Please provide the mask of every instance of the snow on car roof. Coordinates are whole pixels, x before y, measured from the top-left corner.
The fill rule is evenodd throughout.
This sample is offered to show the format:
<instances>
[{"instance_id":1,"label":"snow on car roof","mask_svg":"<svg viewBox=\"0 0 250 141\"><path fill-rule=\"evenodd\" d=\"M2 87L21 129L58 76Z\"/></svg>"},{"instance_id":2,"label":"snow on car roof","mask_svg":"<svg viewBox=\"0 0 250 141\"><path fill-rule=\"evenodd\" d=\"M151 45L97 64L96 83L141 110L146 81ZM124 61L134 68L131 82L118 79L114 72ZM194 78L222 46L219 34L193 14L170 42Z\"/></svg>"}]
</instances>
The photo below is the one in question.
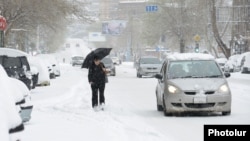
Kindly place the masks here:
<instances>
[{"instance_id":1,"label":"snow on car roof","mask_svg":"<svg viewBox=\"0 0 250 141\"><path fill-rule=\"evenodd\" d=\"M10 57L14 57L25 56L29 56L29 54L20 50L9 48L0 48L0 55L6 55Z\"/></svg>"},{"instance_id":2,"label":"snow on car roof","mask_svg":"<svg viewBox=\"0 0 250 141\"><path fill-rule=\"evenodd\" d=\"M215 58L215 57L209 54L197 53L175 53L170 55L169 55L166 57L170 60L214 60Z\"/></svg>"}]
</instances>

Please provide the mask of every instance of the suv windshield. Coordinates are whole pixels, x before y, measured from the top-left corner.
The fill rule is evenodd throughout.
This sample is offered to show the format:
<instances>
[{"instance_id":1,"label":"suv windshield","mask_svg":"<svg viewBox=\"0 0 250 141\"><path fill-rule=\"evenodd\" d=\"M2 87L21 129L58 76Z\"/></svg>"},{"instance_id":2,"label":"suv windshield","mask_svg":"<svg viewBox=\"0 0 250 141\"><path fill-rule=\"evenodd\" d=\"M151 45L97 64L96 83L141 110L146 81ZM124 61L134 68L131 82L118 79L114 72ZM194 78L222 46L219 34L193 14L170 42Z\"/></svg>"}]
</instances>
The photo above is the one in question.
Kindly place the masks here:
<instances>
[{"instance_id":1,"label":"suv windshield","mask_svg":"<svg viewBox=\"0 0 250 141\"><path fill-rule=\"evenodd\" d=\"M141 64L161 64L161 61L157 58L141 58L140 61Z\"/></svg>"},{"instance_id":2,"label":"suv windshield","mask_svg":"<svg viewBox=\"0 0 250 141\"><path fill-rule=\"evenodd\" d=\"M222 73L219 68L215 61L209 60L189 60L187 61L171 61L168 67L168 74L167 74L170 79L179 78L214 78L223 77Z\"/></svg>"}]
</instances>

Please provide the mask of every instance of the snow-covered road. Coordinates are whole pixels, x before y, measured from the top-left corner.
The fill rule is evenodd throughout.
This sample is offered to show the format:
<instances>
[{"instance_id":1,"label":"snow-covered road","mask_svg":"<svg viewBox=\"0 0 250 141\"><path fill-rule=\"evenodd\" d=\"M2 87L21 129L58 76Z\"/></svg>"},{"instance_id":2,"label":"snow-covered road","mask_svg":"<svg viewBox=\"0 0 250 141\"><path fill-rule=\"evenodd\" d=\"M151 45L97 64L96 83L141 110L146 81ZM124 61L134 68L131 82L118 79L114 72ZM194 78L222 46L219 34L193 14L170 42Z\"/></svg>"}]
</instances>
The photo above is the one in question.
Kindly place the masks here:
<instances>
[{"instance_id":1,"label":"snow-covered road","mask_svg":"<svg viewBox=\"0 0 250 141\"><path fill-rule=\"evenodd\" d=\"M51 86L45 87L38 87L32 91L32 99L35 105L31 121L26 124L23 139L25 141L79 141L98 141L102 140L109 141L180 141L186 140L189 141L199 141L203 140L203 124L250 124L250 93L250 75L244 75L236 73L231 75L233 76L228 79L230 84L233 96L232 101L232 114L229 116L207 115L178 116L168 117L164 117L163 113L156 111L155 85L157 81L153 78L136 78L136 73L132 63L126 62L117 67L117 77L110 76L105 92L106 98L106 111L94 112L91 107L91 94L90 87L87 81L87 70L65 64L61 64L62 76L57 78L51 82Z\"/></svg>"}]
</instances>

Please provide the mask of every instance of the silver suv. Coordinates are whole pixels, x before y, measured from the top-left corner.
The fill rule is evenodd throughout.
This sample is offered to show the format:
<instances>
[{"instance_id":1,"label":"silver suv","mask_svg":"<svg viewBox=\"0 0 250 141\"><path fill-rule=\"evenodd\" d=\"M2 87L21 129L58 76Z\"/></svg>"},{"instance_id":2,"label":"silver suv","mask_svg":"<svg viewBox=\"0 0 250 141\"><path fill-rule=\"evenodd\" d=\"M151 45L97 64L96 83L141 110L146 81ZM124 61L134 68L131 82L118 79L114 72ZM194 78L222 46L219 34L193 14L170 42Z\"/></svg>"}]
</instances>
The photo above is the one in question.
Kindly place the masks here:
<instances>
[{"instance_id":1,"label":"silver suv","mask_svg":"<svg viewBox=\"0 0 250 141\"><path fill-rule=\"evenodd\" d=\"M138 61L137 66L136 64L137 73L137 77L140 78L143 76L153 76L158 73L159 73L161 68L162 62L158 59L160 58L154 57L141 57Z\"/></svg>"},{"instance_id":2,"label":"silver suv","mask_svg":"<svg viewBox=\"0 0 250 141\"><path fill-rule=\"evenodd\" d=\"M84 61L84 57L82 56L74 56L71 58L71 62L72 66L76 66L79 65L77 66L82 65L83 61Z\"/></svg>"},{"instance_id":3,"label":"silver suv","mask_svg":"<svg viewBox=\"0 0 250 141\"><path fill-rule=\"evenodd\" d=\"M230 73L223 73L218 64L215 60L214 57L208 54L190 53L184 53L182 54L177 54L169 55L163 64L160 73L155 76L158 80L156 89L157 107L158 111L164 111L164 115L170 115L174 113L185 112L222 112L222 115L229 115L231 112L231 93L226 77L230 77Z\"/></svg>"},{"instance_id":4,"label":"silver suv","mask_svg":"<svg viewBox=\"0 0 250 141\"><path fill-rule=\"evenodd\" d=\"M101 60L105 67L110 70L110 73L108 73L112 76L116 76L116 68L111 58L110 57L106 57Z\"/></svg>"}]
</instances>

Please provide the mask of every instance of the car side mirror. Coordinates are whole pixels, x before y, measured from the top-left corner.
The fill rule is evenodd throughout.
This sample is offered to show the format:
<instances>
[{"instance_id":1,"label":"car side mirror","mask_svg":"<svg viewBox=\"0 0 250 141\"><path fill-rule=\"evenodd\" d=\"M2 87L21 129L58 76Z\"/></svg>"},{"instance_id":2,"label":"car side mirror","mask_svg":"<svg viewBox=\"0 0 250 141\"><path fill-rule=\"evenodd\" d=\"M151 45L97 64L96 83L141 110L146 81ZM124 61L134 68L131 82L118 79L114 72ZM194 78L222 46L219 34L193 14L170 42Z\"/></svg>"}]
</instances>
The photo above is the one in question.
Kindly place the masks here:
<instances>
[{"instance_id":1,"label":"car side mirror","mask_svg":"<svg viewBox=\"0 0 250 141\"><path fill-rule=\"evenodd\" d=\"M164 77L160 74L156 74L155 77L156 78L160 80L164 79L162 78Z\"/></svg>"},{"instance_id":2,"label":"car side mirror","mask_svg":"<svg viewBox=\"0 0 250 141\"><path fill-rule=\"evenodd\" d=\"M232 75L228 72L225 72L224 75L226 78L230 77Z\"/></svg>"}]
</instances>

